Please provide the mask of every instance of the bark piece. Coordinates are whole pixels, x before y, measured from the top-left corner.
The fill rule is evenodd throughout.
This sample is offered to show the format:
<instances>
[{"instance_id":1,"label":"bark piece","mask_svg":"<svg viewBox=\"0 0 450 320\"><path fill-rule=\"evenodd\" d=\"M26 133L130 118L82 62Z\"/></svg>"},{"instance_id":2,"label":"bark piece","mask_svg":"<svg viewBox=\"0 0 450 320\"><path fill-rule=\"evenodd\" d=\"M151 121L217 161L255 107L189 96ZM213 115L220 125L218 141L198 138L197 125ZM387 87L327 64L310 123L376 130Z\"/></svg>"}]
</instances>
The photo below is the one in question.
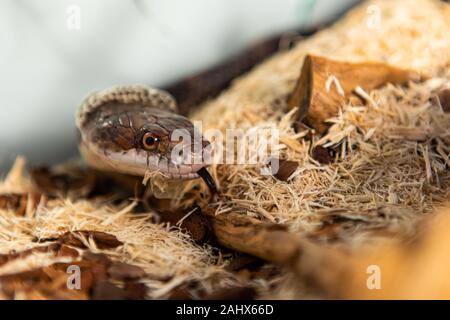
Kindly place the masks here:
<instances>
[{"instance_id":1,"label":"bark piece","mask_svg":"<svg viewBox=\"0 0 450 320\"><path fill-rule=\"evenodd\" d=\"M60 172L51 170L47 167L38 167L30 170L30 174L33 181L40 191L52 197L66 196L73 197L82 197L87 195L95 186L95 176L91 170L73 169L68 169Z\"/></svg>"},{"instance_id":2,"label":"bark piece","mask_svg":"<svg viewBox=\"0 0 450 320\"><path fill-rule=\"evenodd\" d=\"M233 80L252 69L256 65L260 63L265 59L280 50L288 49L303 36L308 36L314 33L316 30L304 30L300 33L294 33L288 34L284 33L258 42L239 54L218 65L169 85L164 88L173 95L177 101L180 113L184 115L188 114L191 109L203 102L216 96L229 87Z\"/></svg>"},{"instance_id":3,"label":"bark piece","mask_svg":"<svg viewBox=\"0 0 450 320\"><path fill-rule=\"evenodd\" d=\"M286 231L286 228L281 225L263 223L256 219L247 216L234 213L216 216L213 220L213 229L218 242L226 247L242 252L279 264L286 265L300 254L300 249L298 241L294 235Z\"/></svg>"},{"instance_id":4,"label":"bark piece","mask_svg":"<svg viewBox=\"0 0 450 320\"><path fill-rule=\"evenodd\" d=\"M127 293L127 299L132 300L142 300L146 298L148 289L146 285L142 283L132 282L126 282L124 288Z\"/></svg>"},{"instance_id":5,"label":"bark piece","mask_svg":"<svg viewBox=\"0 0 450 320\"><path fill-rule=\"evenodd\" d=\"M171 300L190 300L192 299L192 295L189 289L185 287L177 287L175 288L169 292L168 299Z\"/></svg>"},{"instance_id":6,"label":"bark piece","mask_svg":"<svg viewBox=\"0 0 450 320\"><path fill-rule=\"evenodd\" d=\"M201 245L211 240L212 230L211 224L207 216L201 214L200 208L196 208L196 210L190 214L188 213L194 209L179 211L162 212L160 216L162 222L167 222L173 225L179 225L182 229L186 231L191 235L194 242ZM189 214L189 216L185 215Z\"/></svg>"},{"instance_id":7,"label":"bark piece","mask_svg":"<svg viewBox=\"0 0 450 320\"><path fill-rule=\"evenodd\" d=\"M297 276L304 278L310 283L322 290L327 284L331 277L339 276L340 268L344 259L342 253L329 248L323 247L307 239L302 239L298 236L288 231L286 227L277 224L263 223L256 219L243 215L235 213L229 213L217 216L212 219L214 233L218 242L224 246L245 253L250 254L275 264L289 269ZM317 277L320 273L321 277Z\"/></svg>"},{"instance_id":8,"label":"bark piece","mask_svg":"<svg viewBox=\"0 0 450 320\"><path fill-rule=\"evenodd\" d=\"M444 112L449 113L450 113L450 88L444 88L438 93L438 97L441 105Z\"/></svg>"},{"instance_id":9,"label":"bark piece","mask_svg":"<svg viewBox=\"0 0 450 320\"><path fill-rule=\"evenodd\" d=\"M224 288L217 290L214 292L204 297L203 298L203 299L208 300L251 300L255 298L256 293L254 289L250 287L233 287L231 288Z\"/></svg>"},{"instance_id":10,"label":"bark piece","mask_svg":"<svg viewBox=\"0 0 450 320\"><path fill-rule=\"evenodd\" d=\"M10 261L21 258L24 258L32 254L37 253L57 252L61 248L60 244L56 243L52 243L47 246L44 246L36 247L22 251L19 252L13 251L7 254L0 254L0 266Z\"/></svg>"},{"instance_id":11,"label":"bark piece","mask_svg":"<svg viewBox=\"0 0 450 320\"><path fill-rule=\"evenodd\" d=\"M105 254L101 253L94 253L90 251L85 251L83 254L83 258L86 260L92 261L98 263L108 266L112 263L112 262L109 257Z\"/></svg>"},{"instance_id":12,"label":"bark piece","mask_svg":"<svg viewBox=\"0 0 450 320\"><path fill-rule=\"evenodd\" d=\"M104 249L115 248L123 244L122 242L117 239L114 235L99 231L79 230L80 231L66 232L60 237L60 241L65 244L73 246L83 248L87 248L84 244L80 239L81 236L87 239L93 239L99 249Z\"/></svg>"},{"instance_id":13,"label":"bark piece","mask_svg":"<svg viewBox=\"0 0 450 320\"><path fill-rule=\"evenodd\" d=\"M31 206L35 209L40 199L40 195L36 193L10 193L6 194L0 194L0 209L8 210L12 210L19 216L24 216L26 212L28 201L33 201Z\"/></svg>"},{"instance_id":14,"label":"bark piece","mask_svg":"<svg viewBox=\"0 0 450 320\"><path fill-rule=\"evenodd\" d=\"M299 107L297 121L300 122L304 120L307 124L315 129L317 133L322 134L327 130L328 126L324 121L337 115L340 107L351 99L358 98L351 93L358 86L367 91L374 89L388 83L400 84L419 77L418 73L411 70L402 69L379 62L352 63L332 60L322 57L311 55L307 55L304 60L301 72L295 88L287 101L290 108Z\"/></svg>"},{"instance_id":15,"label":"bark piece","mask_svg":"<svg viewBox=\"0 0 450 320\"><path fill-rule=\"evenodd\" d=\"M279 162L279 166L278 170L274 175L277 179L283 181L287 181L289 178L295 171L298 167L299 163L295 161L285 160L280 159Z\"/></svg>"},{"instance_id":16,"label":"bark piece","mask_svg":"<svg viewBox=\"0 0 450 320\"><path fill-rule=\"evenodd\" d=\"M233 272L241 270L245 268L250 268L254 266L260 266L263 262L263 261L252 256L244 254L240 254L240 255L234 258L225 268L227 271Z\"/></svg>"},{"instance_id":17,"label":"bark piece","mask_svg":"<svg viewBox=\"0 0 450 320\"><path fill-rule=\"evenodd\" d=\"M143 269L137 266L131 265L126 263L118 262L113 262L111 266L108 269L108 274L114 279L122 280L127 279L138 279L143 277L147 274L146 273Z\"/></svg>"},{"instance_id":18,"label":"bark piece","mask_svg":"<svg viewBox=\"0 0 450 320\"><path fill-rule=\"evenodd\" d=\"M325 164L330 164L333 160L333 159L330 153L330 150L321 146L317 146L312 149L312 155L313 159L314 159L320 163Z\"/></svg>"},{"instance_id":19,"label":"bark piece","mask_svg":"<svg viewBox=\"0 0 450 320\"><path fill-rule=\"evenodd\" d=\"M268 280L273 279L273 277L279 274L280 274L281 270L282 269L277 266L271 265L266 265L252 272L252 277L258 279L263 279Z\"/></svg>"},{"instance_id":20,"label":"bark piece","mask_svg":"<svg viewBox=\"0 0 450 320\"><path fill-rule=\"evenodd\" d=\"M94 285L92 294L91 299L96 300L125 300L127 297L127 293L124 289L120 288L108 281L99 281Z\"/></svg>"},{"instance_id":21,"label":"bark piece","mask_svg":"<svg viewBox=\"0 0 450 320\"><path fill-rule=\"evenodd\" d=\"M147 293L147 288L144 284L140 283L130 282L125 283L124 288L121 288L106 280L103 280L96 283L93 288L91 298L93 300L141 300L145 298Z\"/></svg>"},{"instance_id":22,"label":"bark piece","mask_svg":"<svg viewBox=\"0 0 450 320\"><path fill-rule=\"evenodd\" d=\"M246 72L278 49L279 39L275 38L263 42L258 44L242 54L233 58L226 62L216 67L200 73L173 84L166 87L166 90L172 94L178 102L179 109L181 114L187 114L190 108L197 105L206 100L217 96L220 92L228 87L233 79Z\"/></svg>"},{"instance_id":23,"label":"bark piece","mask_svg":"<svg viewBox=\"0 0 450 320\"><path fill-rule=\"evenodd\" d=\"M75 258L79 256L79 255L78 251L72 248L65 245L62 245L58 251L57 254L59 256L67 256Z\"/></svg>"}]
</instances>

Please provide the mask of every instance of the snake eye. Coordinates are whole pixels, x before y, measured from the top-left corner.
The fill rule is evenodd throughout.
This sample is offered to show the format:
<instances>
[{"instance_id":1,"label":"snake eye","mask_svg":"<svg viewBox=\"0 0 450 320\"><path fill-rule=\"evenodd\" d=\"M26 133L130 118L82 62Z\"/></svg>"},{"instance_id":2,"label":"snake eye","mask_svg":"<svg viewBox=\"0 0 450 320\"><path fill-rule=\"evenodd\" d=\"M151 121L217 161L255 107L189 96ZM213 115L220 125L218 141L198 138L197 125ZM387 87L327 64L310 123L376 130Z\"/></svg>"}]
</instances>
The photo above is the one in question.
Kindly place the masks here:
<instances>
[{"instance_id":1,"label":"snake eye","mask_svg":"<svg viewBox=\"0 0 450 320\"><path fill-rule=\"evenodd\" d=\"M159 138L152 133L148 132L143 135L142 142L143 148L150 151L157 149L159 144Z\"/></svg>"}]
</instances>

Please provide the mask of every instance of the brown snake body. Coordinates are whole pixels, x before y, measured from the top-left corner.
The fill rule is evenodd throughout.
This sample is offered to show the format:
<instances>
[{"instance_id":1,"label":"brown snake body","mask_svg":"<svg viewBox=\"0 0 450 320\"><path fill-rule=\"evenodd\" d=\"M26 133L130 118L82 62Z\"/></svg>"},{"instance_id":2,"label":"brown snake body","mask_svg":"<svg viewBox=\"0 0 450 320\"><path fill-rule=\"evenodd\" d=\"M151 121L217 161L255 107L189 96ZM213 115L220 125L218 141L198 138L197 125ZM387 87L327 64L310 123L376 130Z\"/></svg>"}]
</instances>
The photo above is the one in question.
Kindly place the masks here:
<instances>
[{"instance_id":1,"label":"brown snake body","mask_svg":"<svg viewBox=\"0 0 450 320\"><path fill-rule=\"evenodd\" d=\"M182 180L202 177L213 192L216 185L206 169L207 164L205 161L204 152L210 144L197 132L195 127L189 119L178 114L176 102L167 92L145 86L119 86L92 93L86 97L76 111L76 124L79 134L79 148L82 155L89 165L100 170L143 176L146 172L158 170L170 179ZM181 132L190 136L191 140L180 147L180 138L173 133ZM175 162L174 151L181 154L182 162L178 156Z\"/></svg>"}]
</instances>

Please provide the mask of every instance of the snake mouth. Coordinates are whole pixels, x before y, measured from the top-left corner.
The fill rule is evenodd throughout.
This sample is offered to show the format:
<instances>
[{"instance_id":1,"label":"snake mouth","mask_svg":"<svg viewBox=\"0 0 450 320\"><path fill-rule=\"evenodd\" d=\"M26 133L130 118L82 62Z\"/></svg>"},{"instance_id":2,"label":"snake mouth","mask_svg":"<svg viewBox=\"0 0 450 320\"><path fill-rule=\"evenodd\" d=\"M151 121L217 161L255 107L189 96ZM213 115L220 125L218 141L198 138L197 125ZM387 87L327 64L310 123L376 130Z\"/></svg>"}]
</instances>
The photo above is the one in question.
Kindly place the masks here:
<instances>
[{"instance_id":1,"label":"snake mouth","mask_svg":"<svg viewBox=\"0 0 450 320\"><path fill-rule=\"evenodd\" d=\"M179 164L179 165L172 162L166 158L161 156L151 156L155 158L146 157L145 166L141 166L144 162L137 157L136 158L138 165L137 167L133 167L132 163L126 168L124 167L124 163L131 163L123 158L124 154L122 153L117 160L120 162L123 169L129 172L136 170L136 174L142 175L142 170L158 170L170 180L185 180L194 179L200 177L206 184L212 194L217 193L217 188L214 180L206 168L207 164L191 164L187 165Z\"/></svg>"},{"instance_id":2,"label":"snake mouth","mask_svg":"<svg viewBox=\"0 0 450 320\"><path fill-rule=\"evenodd\" d=\"M161 155L149 155L146 153L135 149L119 152L105 151L92 144L88 146L84 143L80 143L79 148L83 156L90 165L100 170L113 171L132 175L143 176L150 171L160 171L168 180L187 180L201 177L200 173L205 176L204 169L208 164L204 163L184 164L175 164L166 157ZM207 179L212 181L212 178Z\"/></svg>"}]
</instances>

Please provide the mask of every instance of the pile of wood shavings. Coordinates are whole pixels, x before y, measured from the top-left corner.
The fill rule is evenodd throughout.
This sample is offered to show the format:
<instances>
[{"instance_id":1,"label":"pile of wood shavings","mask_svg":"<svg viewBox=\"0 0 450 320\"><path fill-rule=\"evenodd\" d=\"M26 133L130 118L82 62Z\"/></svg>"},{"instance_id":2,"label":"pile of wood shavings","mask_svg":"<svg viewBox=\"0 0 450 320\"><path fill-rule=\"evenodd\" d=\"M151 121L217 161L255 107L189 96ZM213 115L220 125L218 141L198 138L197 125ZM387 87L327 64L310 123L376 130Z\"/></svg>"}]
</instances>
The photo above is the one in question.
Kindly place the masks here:
<instances>
[{"instance_id":1,"label":"pile of wood shavings","mask_svg":"<svg viewBox=\"0 0 450 320\"><path fill-rule=\"evenodd\" d=\"M447 32L450 26L450 5L431 0L409 1L371 1L363 4L352 11L339 23L302 42L290 51L278 54L248 74L235 81L233 86L216 99L203 105L192 117L203 122L204 129L212 128L224 131L228 128L258 128L274 124L280 131L280 148L284 159L297 161L299 166L288 182L260 175L261 166L241 165L216 165L211 170L225 198L213 204L217 214L236 211L270 221L288 224L294 230L315 231L336 212L345 212L346 216L359 215L378 226L391 226L403 219L410 221L406 214L412 209L418 216L430 211L449 195L449 172L446 164L449 151L450 117L443 112L435 98L436 90L450 80L447 70L450 60L450 45ZM309 140L307 131L296 133L292 130L293 114L286 114L285 100L298 78L303 58L308 52L346 61L367 61L376 60L419 71L432 79L402 87L389 85L369 93L358 90L365 101L365 105L343 106L341 113L329 121L333 124L325 138L316 136ZM191 192L197 188L205 191L204 186L195 181L187 184L175 204L189 206L203 200L200 192ZM312 148L318 145L324 146L336 152L335 162L326 166L311 158ZM381 23L378 29L367 29L367 7L374 4L380 11ZM337 90L333 85L328 89Z\"/></svg>"},{"instance_id":2,"label":"pile of wood shavings","mask_svg":"<svg viewBox=\"0 0 450 320\"><path fill-rule=\"evenodd\" d=\"M209 246L200 247L194 244L188 234L182 232L177 228L151 223L154 213L136 214L131 212L136 203L132 202L124 206L107 205L105 200L89 200L49 199L41 198L41 202L34 209L29 206L23 216L18 216L14 210L0 209L0 289L5 279L60 263L77 264L79 257L61 255L48 249L43 252L35 248L43 248L63 238L67 233L85 230L86 236L77 236L80 243L74 246L95 254L104 254L113 260L129 264L142 269L144 274L138 281L147 287L147 297L163 297L173 289L181 284L191 281L201 282L207 290L211 290L211 284L206 280L213 277L216 281L228 281L226 273L220 265L224 264L214 256ZM30 181L24 174L24 160L19 158L8 176L0 185L1 194L29 194L36 191ZM57 297L51 294L47 296L30 292L27 296L29 289L22 291L15 287L14 297L22 299L53 298ZM104 234L118 243L104 249L97 245L95 240L87 235ZM27 250L33 253L29 255L13 257L13 252L26 252ZM88 298L84 295L79 296L57 296L64 298ZM63 272L65 280L69 274ZM68 244L73 248L73 240ZM55 290L55 294L62 294Z\"/></svg>"}]
</instances>

